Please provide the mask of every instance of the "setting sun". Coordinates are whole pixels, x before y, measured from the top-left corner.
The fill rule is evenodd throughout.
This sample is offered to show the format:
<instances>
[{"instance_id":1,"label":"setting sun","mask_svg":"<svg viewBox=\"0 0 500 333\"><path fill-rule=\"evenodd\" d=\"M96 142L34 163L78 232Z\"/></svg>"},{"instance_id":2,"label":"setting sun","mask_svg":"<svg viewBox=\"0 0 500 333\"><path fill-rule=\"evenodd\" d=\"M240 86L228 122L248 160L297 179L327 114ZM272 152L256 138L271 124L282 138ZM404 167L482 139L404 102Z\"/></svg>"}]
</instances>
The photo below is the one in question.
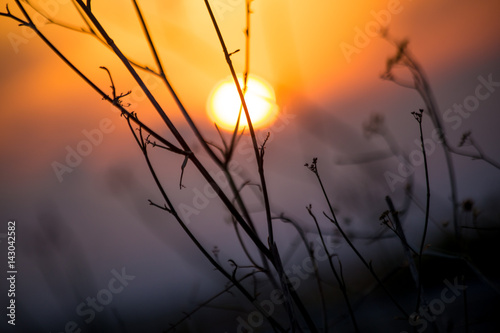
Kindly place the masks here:
<instances>
[{"instance_id":1,"label":"setting sun","mask_svg":"<svg viewBox=\"0 0 500 333\"><path fill-rule=\"evenodd\" d=\"M208 99L207 106L208 116L220 127L227 130L233 130L235 126L241 106L241 101L232 77L228 77L217 84L212 91ZM249 75L245 97L254 129L269 126L275 118L278 108L276 104L276 99L274 91L270 84L263 79L254 75ZM239 124L240 128L247 127L247 121L243 109ZM238 77L241 87L243 87L243 78L241 74Z\"/></svg>"}]
</instances>

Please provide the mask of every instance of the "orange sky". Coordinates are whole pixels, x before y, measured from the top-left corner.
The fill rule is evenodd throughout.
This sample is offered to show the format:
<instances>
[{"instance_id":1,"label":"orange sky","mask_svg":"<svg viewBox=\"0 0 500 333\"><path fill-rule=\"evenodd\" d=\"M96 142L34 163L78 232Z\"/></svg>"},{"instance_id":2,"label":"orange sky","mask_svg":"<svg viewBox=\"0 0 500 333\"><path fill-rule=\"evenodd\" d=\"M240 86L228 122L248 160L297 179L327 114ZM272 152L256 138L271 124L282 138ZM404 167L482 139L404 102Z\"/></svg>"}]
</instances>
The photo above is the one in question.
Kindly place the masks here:
<instances>
[{"instance_id":1,"label":"orange sky","mask_svg":"<svg viewBox=\"0 0 500 333\"><path fill-rule=\"evenodd\" d=\"M251 30L251 71L267 80L276 90L278 105L282 111L305 99L313 101L344 121L359 126L368 111L362 103L371 99L382 102L378 108L375 102L372 109L379 110L388 106L396 88L378 78L385 65L385 61L394 51L387 42L377 37L360 37L359 32L377 25L377 20L388 22L393 37L410 39L410 46L430 77L444 95L464 89L457 77L466 72L471 86L477 75L497 70L496 60L500 51L496 42L500 24L496 16L500 7L497 1L491 0L473 4L465 1L360 1L340 2L324 1L317 3L277 1L254 1ZM129 140L128 130L108 105L64 64L33 34L3 17L0 24L3 37L0 49L2 58L0 87L3 103L1 119L5 127L1 137L10 138L23 134L16 140L24 149L15 148L5 139L0 141L0 149L8 156L7 170L23 170L37 177L38 173L52 173L46 165L65 154L64 147L81 139L81 130L97 125L102 118L111 118L117 126L116 142L122 139ZM148 2L141 5L164 63L168 77L197 124L212 138L216 135L205 110L207 98L214 85L229 74L219 43L202 1L191 0L180 2ZM43 30L52 41L103 89L110 92L108 76L99 66L106 66L111 70L119 92L133 91L128 100L141 118L160 129L161 121L140 90L111 52L90 36L43 23ZM120 1L107 1L93 4L93 9L120 48L133 59L153 68L154 64L131 4ZM244 1L213 1L214 9L229 50L244 49ZM185 123L165 88L152 76L140 71L161 103L180 128L185 128ZM57 20L76 26L83 26L69 3L47 9ZM24 162L23 151L32 149L31 137L42 143L28 168ZM231 56L236 69L240 73L244 67L244 51ZM489 63L494 64L481 73L472 69ZM416 97L412 92L397 89L399 96ZM12 12L18 13L13 3L9 2ZM346 55L346 48L357 51ZM452 103L454 96L444 102Z\"/></svg>"},{"instance_id":2,"label":"orange sky","mask_svg":"<svg viewBox=\"0 0 500 333\"><path fill-rule=\"evenodd\" d=\"M496 0L484 1L473 5L464 1L365 1L305 3L307 2L271 1L253 1L252 7L250 71L270 82L275 87L279 108L304 114L309 111L295 107L306 100L313 101L326 112L358 128L368 112L384 110L395 96L409 98L418 103L419 99L413 92L397 88L377 78L385 65L385 60L395 51L387 42L377 37L360 37L359 32L377 25L377 20L389 23L391 33L397 38L409 37L411 48L443 96L443 108L457 99L452 94L462 90L467 94L466 81L457 78L462 75L472 86L477 75L495 71L500 49L496 42L500 24L496 17L500 6ZM64 64L31 32L2 17L0 27L3 37L1 45L0 88L3 104L0 119L5 126L2 138L17 138L16 148L6 139L0 141L0 148L8 162L2 166L11 172L23 171L39 180L41 174L52 174L50 163L65 156L65 145L76 144L81 138L82 130L94 127L104 118L112 119L117 129L109 148L113 154L102 153L107 157L120 153L110 148L131 137L121 118L93 91ZM148 2L141 5L164 63L168 77L195 121L211 139L218 137L205 111L207 98L214 85L229 74L219 43L202 1L191 0L180 2ZM156 128L161 128L161 121L140 90L111 52L91 36L43 23L43 30L56 45L103 89L110 92L108 76L99 66L107 66L113 74L118 92L132 91L132 95L126 99L141 118ZM131 4L118 1L94 3L93 9L119 47L132 58L153 68L154 64ZM229 50L244 49L244 1L213 1L215 13ZM185 123L167 91L155 77L140 71L152 90L179 128L185 128ZM57 20L76 26L84 26L69 4L47 8ZM244 51L231 56L236 69L240 73L244 67ZM26 165L24 151L33 151L32 138L44 143L36 148L37 156L30 156L31 163ZM479 73L479 65L494 64ZM96 165L103 165L102 159L91 158ZM13 13L18 13L13 3L8 2ZM369 111L364 103L372 100ZM346 55L346 50L355 50Z\"/></svg>"},{"instance_id":3,"label":"orange sky","mask_svg":"<svg viewBox=\"0 0 500 333\"><path fill-rule=\"evenodd\" d=\"M251 71L267 80L276 87L278 98L284 101L294 92L311 94L313 98L321 98L322 94L345 96L353 85L366 84L367 79L382 69L384 59L393 51L378 37L368 37L367 46L359 47L347 60L341 45L355 46L358 28L363 30L377 19L372 15L377 12L382 20L387 20L384 13L391 13L388 22L394 36L411 38L413 49L431 71L443 71L470 58L486 56L490 50L498 48L495 37L499 26L495 17L499 5L494 1L483 1L472 7L467 2L445 1L431 2L401 0L397 1L351 1L347 3L326 1L318 3L279 1L266 2L254 1L251 31ZM203 122L207 120L204 111L207 96L214 84L229 74L221 50L202 1L193 0L175 4L151 2L142 6L164 61L168 75L191 112ZM1 85L12 92L8 94L15 101L23 91L19 86L27 87L39 106L53 108L54 95L63 96L72 102L83 95L81 85L33 35L26 39L23 30L8 20L2 18L0 26L7 36L0 46L4 65ZM84 69L102 88L107 86L106 75L97 67L105 65L111 68L122 90L134 89L134 82L125 81L121 66L113 66L115 60L95 39L47 25L44 30L68 56ZM152 67L153 63L131 5L118 1L106 1L104 5L96 2L94 10L122 50L132 58ZM230 1L214 1L213 5L229 50L244 49L244 1ZM68 5L58 5L59 10L48 7L49 14L56 13L56 19L81 27L77 16L72 15ZM244 51L232 56L237 71L243 71ZM8 33L19 35L19 45L12 47L14 37ZM109 10L120 7L119 12ZM179 115L175 109L170 114ZM147 116L151 110L142 112ZM39 84L42 77L44 84Z\"/></svg>"}]
</instances>

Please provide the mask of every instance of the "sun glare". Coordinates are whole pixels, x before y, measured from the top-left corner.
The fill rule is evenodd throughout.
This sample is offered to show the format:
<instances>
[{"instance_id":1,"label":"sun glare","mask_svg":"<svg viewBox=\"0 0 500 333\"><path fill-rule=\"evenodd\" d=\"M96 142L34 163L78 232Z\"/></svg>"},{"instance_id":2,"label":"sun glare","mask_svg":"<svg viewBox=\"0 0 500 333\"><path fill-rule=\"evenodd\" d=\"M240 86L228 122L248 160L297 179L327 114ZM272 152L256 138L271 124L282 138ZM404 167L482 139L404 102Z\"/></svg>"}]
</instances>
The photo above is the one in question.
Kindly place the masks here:
<instances>
[{"instance_id":1,"label":"sun glare","mask_svg":"<svg viewBox=\"0 0 500 333\"><path fill-rule=\"evenodd\" d=\"M207 102L207 111L210 118L221 128L228 130L233 130L235 126L241 106L241 101L232 77L228 77L217 84L212 91ZM276 116L278 108L276 104L276 99L274 89L263 79L254 75L249 75L247 85L247 91L245 95L245 100L249 111L252 124L255 129L262 128L268 126L272 123ZM239 128L248 127L246 116L242 108ZM243 76L239 74L238 78L240 85L243 89Z\"/></svg>"}]
</instances>

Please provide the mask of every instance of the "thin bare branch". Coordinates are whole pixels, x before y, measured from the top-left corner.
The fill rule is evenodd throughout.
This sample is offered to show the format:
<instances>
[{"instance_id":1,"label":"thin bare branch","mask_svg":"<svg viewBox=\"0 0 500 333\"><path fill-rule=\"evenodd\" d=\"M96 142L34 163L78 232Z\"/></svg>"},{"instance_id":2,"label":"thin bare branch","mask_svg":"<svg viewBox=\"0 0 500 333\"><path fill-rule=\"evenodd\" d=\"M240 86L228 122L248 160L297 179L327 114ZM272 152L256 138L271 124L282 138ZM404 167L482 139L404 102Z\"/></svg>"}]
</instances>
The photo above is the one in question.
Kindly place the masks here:
<instances>
[{"instance_id":1,"label":"thin bare branch","mask_svg":"<svg viewBox=\"0 0 500 333\"><path fill-rule=\"evenodd\" d=\"M222 165L222 162L213 151L207 144L204 138L190 116L184 105L181 101L178 95L175 91L172 85L168 79L165 72L164 67L160 58L156 47L154 43L149 29L147 25L144 17L138 5L136 0L132 0L134 7L139 18L145 35L147 39L150 49L154 57L157 66L159 70L159 74L162 80L166 86L176 103L181 112L188 123L191 129L204 149L215 162L220 166Z\"/></svg>"}]
</instances>

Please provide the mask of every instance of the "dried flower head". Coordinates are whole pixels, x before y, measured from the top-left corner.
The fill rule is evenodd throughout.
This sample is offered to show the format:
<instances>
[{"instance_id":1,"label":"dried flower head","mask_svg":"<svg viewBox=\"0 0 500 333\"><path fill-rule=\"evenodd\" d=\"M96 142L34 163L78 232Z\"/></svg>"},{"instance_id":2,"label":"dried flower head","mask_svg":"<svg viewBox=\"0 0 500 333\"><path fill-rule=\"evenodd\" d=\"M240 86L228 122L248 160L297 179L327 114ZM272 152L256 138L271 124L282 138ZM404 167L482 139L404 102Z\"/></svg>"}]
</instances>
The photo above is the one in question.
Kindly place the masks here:
<instances>
[{"instance_id":1,"label":"dried flower head","mask_svg":"<svg viewBox=\"0 0 500 333\"><path fill-rule=\"evenodd\" d=\"M411 112L411 113L418 122L421 123L422 121L423 109L419 109L419 111L417 112Z\"/></svg>"},{"instance_id":2,"label":"dried flower head","mask_svg":"<svg viewBox=\"0 0 500 333\"><path fill-rule=\"evenodd\" d=\"M304 167L305 166L310 170L315 173L317 173L317 158L313 158L313 160L311 164L307 163L305 163Z\"/></svg>"},{"instance_id":3,"label":"dried flower head","mask_svg":"<svg viewBox=\"0 0 500 333\"><path fill-rule=\"evenodd\" d=\"M467 212L471 212L474 208L474 201L471 199L466 199L461 203L461 207L463 211Z\"/></svg>"}]
</instances>

